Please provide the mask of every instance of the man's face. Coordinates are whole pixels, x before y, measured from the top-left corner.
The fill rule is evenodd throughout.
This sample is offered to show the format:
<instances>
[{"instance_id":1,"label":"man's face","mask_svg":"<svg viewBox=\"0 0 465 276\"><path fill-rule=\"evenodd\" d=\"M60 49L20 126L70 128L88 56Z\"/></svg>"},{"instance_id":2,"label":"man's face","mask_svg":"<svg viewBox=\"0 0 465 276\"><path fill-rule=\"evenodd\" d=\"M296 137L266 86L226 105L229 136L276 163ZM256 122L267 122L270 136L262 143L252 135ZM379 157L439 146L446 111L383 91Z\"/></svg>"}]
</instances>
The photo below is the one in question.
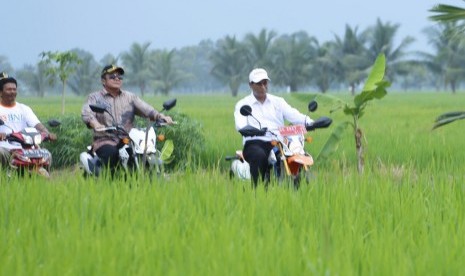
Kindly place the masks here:
<instances>
[{"instance_id":1,"label":"man's face","mask_svg":"<svg viewBox=\"0 0 465 276\"><path fill-rule=\"evenodd\" d=\"M0 91L0 98L2 105L6 106L10 106L14 105L17 93L17 87L15 83L7 83L3 85L3 90Z\"/></svg>"},{"instance_id":2,"label":"man's face","mask_svg":"<svg viewBox=\"0 0 465 276\"><path fill-rule=\"evenodd\" d=\"M268 80L264 79L257 83L252 82L251 81L250 86L254 93L259 94L265 94L267 93L268 85Z\"/></svg>"},{"instance_id":3,"label":"man's face","mask_svg":"<svg viewBox=\"0 0 465 276\"><path fill-rule=\"evenodd\" d=\"M102 82L105 88L112 90L117 89L119 90L120 89L122 85L122 82L123 76L116 72L111 74L106 74L102 80Z\"/></svg>"}]
</instances>

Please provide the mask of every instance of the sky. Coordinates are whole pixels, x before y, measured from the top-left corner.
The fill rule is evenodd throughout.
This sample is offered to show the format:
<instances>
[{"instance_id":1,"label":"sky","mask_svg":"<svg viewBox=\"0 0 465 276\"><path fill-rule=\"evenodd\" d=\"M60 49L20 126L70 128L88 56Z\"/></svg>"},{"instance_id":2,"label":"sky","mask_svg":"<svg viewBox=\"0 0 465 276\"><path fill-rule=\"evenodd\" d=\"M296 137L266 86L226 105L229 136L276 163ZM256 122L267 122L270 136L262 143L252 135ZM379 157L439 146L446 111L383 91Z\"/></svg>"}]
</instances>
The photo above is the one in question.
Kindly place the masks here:
<instances>
[{"instance_id":1,"label":"sky","mask_svg":"<svg viewBox=\"0 0 465 276\"><path fill-rule=\"evenodd\" d=\"M261 29L274 30L278 35L304 31L317 38L319 42L332 40L335 35L342 36L346 25L357 27L359 31L375 24L378 17L383 23L400 24L396 39L400 40L407 36L412 36L417 40L409 49L427 51L429 47L422 29L435 24L426 18L432 14L427 11L439 3L465 7L465 2L458 0L325 0L320 1L306 0L233 0L226 1L204 0L197 1L191 0L131 0L127 1L115 0L82 0L78 1L56 0L15 0L9 2L6 8L2 8L2 31L3 37L0 41L0 55L7 57L10 64L17 70L25 64L36 64L40 59L39 54L44 51L63 51L78 48L89 51L98 62L107 52L116 56L129 49L134 42L140 43L151 42L151 49L170 49L196 45L201 41L207 39L215 41L228 35L241 39L248 33L258 34Z\"/></svg>"}]
</instances>

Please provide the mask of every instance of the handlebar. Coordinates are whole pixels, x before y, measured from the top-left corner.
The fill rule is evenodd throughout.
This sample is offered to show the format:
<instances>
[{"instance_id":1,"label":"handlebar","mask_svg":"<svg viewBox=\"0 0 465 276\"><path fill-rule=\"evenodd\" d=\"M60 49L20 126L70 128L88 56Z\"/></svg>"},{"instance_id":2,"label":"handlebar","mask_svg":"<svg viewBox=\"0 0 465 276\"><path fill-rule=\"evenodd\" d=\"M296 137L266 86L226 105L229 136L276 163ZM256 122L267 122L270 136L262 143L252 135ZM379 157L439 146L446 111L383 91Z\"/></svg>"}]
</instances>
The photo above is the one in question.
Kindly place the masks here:
<instances>
[{"instance_id":1,"label":"handlebar","mask_svg":"<svg viewBox=\"0 0 465 276\"><path fill-rule=\"evenodd\" d=\"M267 128L263 128L259 129L255 127L248 125L238 130L241 135L245 137L260 136L264 136L268 130Z\"/></svg>"},{"instance_id":2,"label":"handlebar","mask_svg":"<svg viewBox=\"0 0 465 276\"><path fill-rule=\"evenodd\" d=\"M166 123L166 121L164 120L157 120L153 125L156 127L162 127L172 125L176 125L178 124L177 121L173 121L173 123L171 124Z\"/></svg>"},{"instance_id":3,"label":"handlebar","mask_svg":"<svg viewBox=\"0 0 465 276\"><path fill-rule=\"evenodd\" d=\"M225 162L226 161L236 160L240 158L237 156L226 156L225 158Z\"/></svg>"},{"instance_id":4,"label":"handlebar","mask_svg":"<svg viewBox=\"0 0 465 276\"><path fill-rule=\"evenodd\" d=\"M103 132L108 131L117 130L117 128L113 126L109 127L97 128L94 130L98 132Z\"/></svg>"},{"instance_id":5,"label":"handlebar","mask_svg":"<svg viewBox=\"0 0 465 276\"><path fill-rule=\"evenodd\" d=\"M311 131L320 128L325 128L329 127L332 123L332 119L328 117L322 116L314 121L310 124L305 126L307 131Z\"/></svg>"},{"instance_id":6,"label":"handlebar","mask_svg":"<svg viewBox=\"0 0 465 276\"><path fill-rule=\"evenodd\" d=\"M238 130L241 135L245 137L260 136L264 136L267 132L272 134L276 136L277 134L267 128L263 128L259 129L250 125L248 125ZM329 127L332 123L332 119L324 116L317 119L310 124L306 125L305 127L307 131L311 131L320 128L325 128Z\"/></svg>"}]
</instances>

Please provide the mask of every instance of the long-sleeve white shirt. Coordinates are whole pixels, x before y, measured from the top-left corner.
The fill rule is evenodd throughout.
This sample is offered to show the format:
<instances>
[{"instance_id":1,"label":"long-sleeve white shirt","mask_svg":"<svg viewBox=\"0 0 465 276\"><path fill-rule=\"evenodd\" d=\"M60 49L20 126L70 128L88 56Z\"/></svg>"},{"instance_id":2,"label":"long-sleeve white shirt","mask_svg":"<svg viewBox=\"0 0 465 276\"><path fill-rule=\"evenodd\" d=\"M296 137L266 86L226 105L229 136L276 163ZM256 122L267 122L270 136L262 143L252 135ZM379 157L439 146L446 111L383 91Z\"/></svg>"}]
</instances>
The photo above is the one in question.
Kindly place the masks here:
<instances>
[{"instance_id":1,"label":"long-sleeve white shirt","mask_svg":"<svg viewBox=\"0 0 465 276\"><path fill-rule=\"evenodd\" d=\"M284 125L286 120L294 124L308 124L314 121L310 117L301 113L296 109L290 106L283 98L268 94L265 101L262 103L258 101L252 93L236 103L234 114L236 131L248 125L254 126L255 128L265 127L271 130L275 130ZM272 137L270 134L265 136L243 137L243 141L244 143L249 140L254 140L271 141ZM240 115L240 108L244 105L251 105L253 117Z\"/></svg>"}]
</instances>

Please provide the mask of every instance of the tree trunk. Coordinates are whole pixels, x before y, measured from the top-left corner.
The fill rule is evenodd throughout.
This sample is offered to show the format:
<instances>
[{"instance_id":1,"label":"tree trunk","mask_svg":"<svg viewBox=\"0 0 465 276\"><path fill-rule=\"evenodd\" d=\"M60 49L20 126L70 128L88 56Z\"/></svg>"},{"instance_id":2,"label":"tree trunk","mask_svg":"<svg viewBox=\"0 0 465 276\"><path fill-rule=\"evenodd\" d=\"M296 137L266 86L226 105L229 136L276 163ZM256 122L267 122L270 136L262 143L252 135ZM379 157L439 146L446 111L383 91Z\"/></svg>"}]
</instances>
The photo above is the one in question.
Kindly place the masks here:
<instances>
[{"instance_id":1,"label":"tree trunk","mask_svg":"<svg viewBox=\"0 0 465 276\"><path fill-rule=\"evenodd\" d=\"M357 167L359 174L363 173L364 167L363 145L362 142L363 136L362 132L360 128L356 127L355 134L355 138L357 157Z\"/></svg>"},{"instance_id":2,"label":"tree trunk","mask_svg":"<svg viewBox=\"0 0 465 276\"><path fill-rule=\"evenodd\" d=\"M62 83L63 87L62 85L62 104L61 108L62 106L61 111L62 115L66 114L65 113L65 90L66 80L63 80Z\"/></svg>"},{"instance_id":3,"label":"tree trunk","mask_svg":"<svg viewBox=\"0 0 465 276\"><path fill-rule=\"evenodd\" d=\"M292 93L297 92L298 88L297 84L293 83L292 82L289 86L290 88L290 92Z\"/></svg>"},{"instance_id":4,"label":"tree trunk","mask_svg":"<svg viewBox=\"0 0 465 276\"><path fill-rule=\"evenodd\" d=\"M355 94L355 84L351 83L353 84L350 84L350 91L352 96L356 95Z\"/></svg>"},{"instance_id":5,"label":"tree trunk","mask_svg":"<svg viewBox=\"0 0 465 276\"><path fill-rule=\"evenodd\" d=\"M141 83L140 82L139 87L141 93L141 97L143 98L145 94L145 83Z\"/></svg>"},{"instance_id":6,"label":"tree trunk","mask_svg":"<svg viewBox=\"0 0 465 276\"><path fill-rule=\"evenodd\" d=\"M231 79L229 83L229 87L232 93L232 96L235 97L238 95L238 91L240 86L240 79L238 78L233 78L235 79Z\"/></svg>"}]
</instances>

